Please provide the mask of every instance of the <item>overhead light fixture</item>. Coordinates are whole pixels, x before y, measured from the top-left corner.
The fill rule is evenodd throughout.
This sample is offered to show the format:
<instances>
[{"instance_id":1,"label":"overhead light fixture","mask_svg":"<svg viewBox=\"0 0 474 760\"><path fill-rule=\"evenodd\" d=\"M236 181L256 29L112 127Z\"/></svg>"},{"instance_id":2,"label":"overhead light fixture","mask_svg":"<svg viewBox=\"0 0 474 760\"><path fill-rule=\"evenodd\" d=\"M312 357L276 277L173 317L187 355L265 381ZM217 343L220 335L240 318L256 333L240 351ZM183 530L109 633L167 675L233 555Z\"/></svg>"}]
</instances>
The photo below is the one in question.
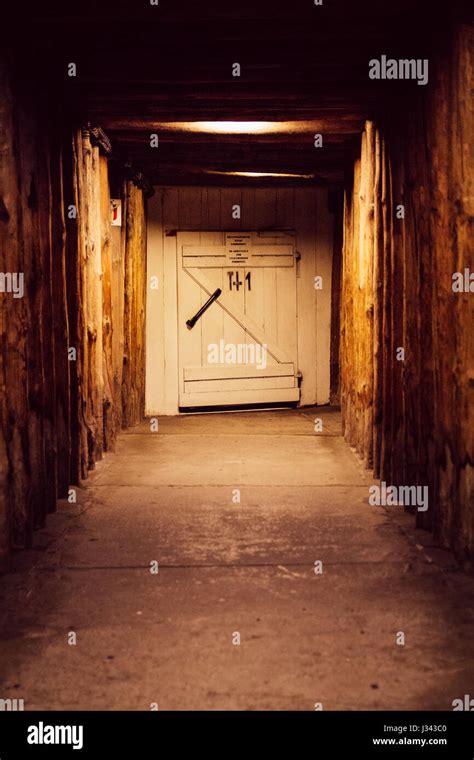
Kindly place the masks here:
<instances>
[{"instance_id":1,"label":"overhead light fixture","mask_svg":"<svg viewBox=\"0 0 474 760\"><path fill-rule=\"evenodd\" d=\"M154 128L166 131L184 131L208 134L220 134L224 135L241 134L246 135L272 133L297 132L304 132L316 129L320 126L318 122L306 121L184 121L180 122L161 122L153 124Z\"/></svg>"},{"instance_id":2,"label":"overhead light fixture","mask_svg":"<svg viewBox=\"0 0 474 760\"><path fill-rule=\"evenodd\" d=\"M190 122L188 128L192 131L222 134L257 134L281 131L281 127L278 122L262 121L200 121L196 122Z\"/></svg>"},{"instance_id":3,"label":"overhead light fixture","mask_svg":"<svg viewBox=\"0 0 474 760\"><path fill-rule=\"evenodd\" d=\"M294 178L298 179L302 178L307 179L313 179L315 175L311 174L293 173L264 172L242 171L229 171L207 170L206 173L210 174L230 176L249 177L259 178L266 177L289 178Z\"/></svg>"}]
</instances>

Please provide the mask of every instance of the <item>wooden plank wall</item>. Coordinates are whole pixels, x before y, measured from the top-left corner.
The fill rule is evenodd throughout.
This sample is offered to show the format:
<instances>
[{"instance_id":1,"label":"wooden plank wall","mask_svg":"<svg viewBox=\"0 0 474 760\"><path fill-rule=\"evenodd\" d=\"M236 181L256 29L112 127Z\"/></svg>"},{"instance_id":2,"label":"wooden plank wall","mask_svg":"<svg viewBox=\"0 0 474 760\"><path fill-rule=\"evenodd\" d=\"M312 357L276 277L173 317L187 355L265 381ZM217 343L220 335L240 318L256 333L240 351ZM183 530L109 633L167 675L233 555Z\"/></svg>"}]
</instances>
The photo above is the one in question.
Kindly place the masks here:
<instances>
[{"instance_id":1,"label":"wooden plank wall","mask_svg":"<svg viewBox=\"0 0 474 760\"><path fill-rule=\"evenodd\" d=\"M453 550L467 569L472 568L474 547L474 297L472 292L452 292L453 273L474 272L472 233L474 194L469 146L474 129L469 83L473 68L473 28L461 25L454 31L429 72L433 82L423 98L417 98L398 114L387 114L376 127L369 121L362 137L360 157L355 160L352 186L346 190L344 221L341 368L343 422L346 440L354 446L377 477L395 485L428 485L430 506L426 513L417 512L417 525L432 529L437 543ZM405 360L396 360L399 347L405 350Z\"/></svg>"},{"instance_id":2,"label":"wooden plank wall","mask_svg":"<svg viewBox=\"0 0 474 760\"><path fill-rule=\"evenodd\" d=\"M145 374L145 311L146 289L146 230L145 209L142 192L129 181L125 187L125 205L124 228L125 234L124 257L124 305L123 328L124 338L122 384L122 426L127 427L135 424L141 420L144 414Z\"/></svg>"},{"instance_id":3,"label":"wooden plank wall","mask_svg":"<svg viewBox=\"0 0 474 760\"><path fill-rule=\"evenodd\" d=\"M113 448L119 428L138 423L144 415L145 219L143 192L130 181L123 181L122 196L126 212L122 228L110 228L107 160L91 143L88 131L59 130L61 120L53 107L13 82L7 64L0 61L0 272L2 280L14 273L24 274L24 297L14 298L12 293L0 292L0 569L7 568L11 549L31 546L34 529L45 525L46 515L56 509L56 499L67 497L70 486L79 485L105 451ZM70 207L77 207L76 219Z\"/></svg>"},{"instance_id":4,"label":"wooden plank wall","mask_svg":"<svg viewBox=\"0 0 474 760\"><path fill-rule=\"evenodd\" d=\"M15 299L1 294L2 302L0 312L0 521L0 562L4 563L10 544L26 543L30 539L32 530L31 507L32 502L30 468L28 457L28 390L26 342L28 326L26 299L22 298ZM16 121L9 72L5 62L0 62L0 122L2 126L0 133L0 271L4 273L23 272L25 268L23 248L19 233L21 218L20 195L21 191L17 153L12 149Z\"/></svg>"},{"instance_id":5,"label":"wooden plank wall","mask_svg":"<svg viewBox=\"0 0 474 760\"><path fill-rule=\"evenodd\" d=\"M145 236L145 205L142 191L130 181L124 181L121 192L122 208L121 236L112 235L109 210L110 196L106 157L100 156L98 146L92 146L88 132L79 130L74 137L74 164L73 181L75 204L79 210L74 246L77 251L70 277L72 294L70 309L78 316L73 346L77 347L76 390L72 426L77 444L72 467L72 482L78 483L102 456L104 451L113 450L119 429L137 424L144 416L145 333L145 279L146 275Z\"/></svg>"},{"instance_id":6,"label":"wooden plank wall","mask_svg":"<svg viewBox=\"0 0 474 760\"><path fill-rule=\"evenodd\" d=\"M302 405L329 403L329 387L332 241L334 218L328 207L328 191L323 188L269 188L168 187L158 188L148 205L148 278L157 277L158 289L148 289L147 304L147 414L178 414L177 305L176 238L175 231L197 230L214 231L237 229L260 230L283 228L296 230L298 250L301 254L297 283L298 295L298 343L299 369L303 372ZM323 277L323 290L315 290L314 278L317 274ZM241 205L241 218L233 219L232 206Z\"/></svg>"}]
</instances>

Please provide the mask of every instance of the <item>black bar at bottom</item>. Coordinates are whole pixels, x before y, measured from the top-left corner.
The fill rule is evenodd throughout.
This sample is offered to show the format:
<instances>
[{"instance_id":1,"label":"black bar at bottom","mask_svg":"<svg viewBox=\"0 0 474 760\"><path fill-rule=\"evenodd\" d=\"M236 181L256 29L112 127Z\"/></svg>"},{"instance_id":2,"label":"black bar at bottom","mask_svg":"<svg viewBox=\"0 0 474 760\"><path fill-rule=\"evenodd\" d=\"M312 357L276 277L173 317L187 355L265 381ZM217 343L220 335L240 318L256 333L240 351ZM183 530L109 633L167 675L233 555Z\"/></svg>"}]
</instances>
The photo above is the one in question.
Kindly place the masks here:
<instances>
[{"instance_id":1,"label":"black bar at bottom","mask_svg":"<svg viewBox=\"0 0 474 760\"><path fill-rule=\"evenodd\" d=\"M334 758L389 758L471 760L474 756L474 713L466 711L427 712L357 711L291 711L185 712L148 709L148 704L142 711L50 712L0 712L0 760L22 760L26 757L51 758L128 758L132 760L157 759L168 754L166 747L172 747L172 755L180 756L183 750L189 749L189 758L203 754L222 757L245 757L249 747L262 749L262 757L297 759L307 757L306 747L313 747L308 757L323 760ZM165 703L167 695L161 695Z\"/></svg>"}]
</instances>

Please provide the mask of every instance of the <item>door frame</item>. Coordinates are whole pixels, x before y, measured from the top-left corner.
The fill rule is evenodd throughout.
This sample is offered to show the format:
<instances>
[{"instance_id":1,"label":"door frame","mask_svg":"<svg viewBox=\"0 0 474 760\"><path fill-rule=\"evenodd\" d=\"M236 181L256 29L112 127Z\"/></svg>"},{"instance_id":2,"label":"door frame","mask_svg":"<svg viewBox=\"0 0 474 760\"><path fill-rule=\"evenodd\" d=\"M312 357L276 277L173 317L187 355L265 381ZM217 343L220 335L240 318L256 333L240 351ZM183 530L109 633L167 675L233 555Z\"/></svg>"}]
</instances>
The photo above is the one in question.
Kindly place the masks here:
<instances>
[{"instance_id":1,"label":"door frame","mask_svg":"<svg viewBox=\"0 0 474 760\"><path fill-rule=\"evenodd\" d=\"M270 231L295 230L297 249L301 256L297 286L297 313L305 317L298 320L298 341L299 369L303 375L300 404L304 406L329 403L330 373L331 273L332 266L334 217L328 206L328 191L324 188L278 188L271 190L259 187L221 188L164 186L155 188L155 194L147 203L146 402L146 414L150 416L179 415L178 403L177 320L168 316L177 313L177 232L212 230L221 235L227 228L235 232L242 228L240 222L226 224L224 213L233 202L241 202L245 218L249 220L248 229L259 230L266 234ZM313 283L314 275L321 275L325 284L322 290L316 290Z\"/></svg>"}]
</instances>

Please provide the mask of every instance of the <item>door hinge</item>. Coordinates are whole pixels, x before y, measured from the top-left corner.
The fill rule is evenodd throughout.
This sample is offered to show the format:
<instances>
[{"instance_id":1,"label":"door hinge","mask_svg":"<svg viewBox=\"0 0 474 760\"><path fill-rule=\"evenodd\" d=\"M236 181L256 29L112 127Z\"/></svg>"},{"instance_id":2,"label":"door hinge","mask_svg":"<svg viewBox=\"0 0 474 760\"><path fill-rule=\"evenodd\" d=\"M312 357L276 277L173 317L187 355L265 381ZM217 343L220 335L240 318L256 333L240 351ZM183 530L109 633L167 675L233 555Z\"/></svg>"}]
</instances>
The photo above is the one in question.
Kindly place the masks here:
<instances>
[{"instance_id":1,"label":"door hinge","mask_svg":"<svg viewBox=\"0 0 474 760\"><path fill-rule=\"evenodd\" d=\"M296 277L299 278L300 276L300 268L301 254L299 251L295 251L293 255L294 256L296 272Z\"/></svg>"}]
</instances>

